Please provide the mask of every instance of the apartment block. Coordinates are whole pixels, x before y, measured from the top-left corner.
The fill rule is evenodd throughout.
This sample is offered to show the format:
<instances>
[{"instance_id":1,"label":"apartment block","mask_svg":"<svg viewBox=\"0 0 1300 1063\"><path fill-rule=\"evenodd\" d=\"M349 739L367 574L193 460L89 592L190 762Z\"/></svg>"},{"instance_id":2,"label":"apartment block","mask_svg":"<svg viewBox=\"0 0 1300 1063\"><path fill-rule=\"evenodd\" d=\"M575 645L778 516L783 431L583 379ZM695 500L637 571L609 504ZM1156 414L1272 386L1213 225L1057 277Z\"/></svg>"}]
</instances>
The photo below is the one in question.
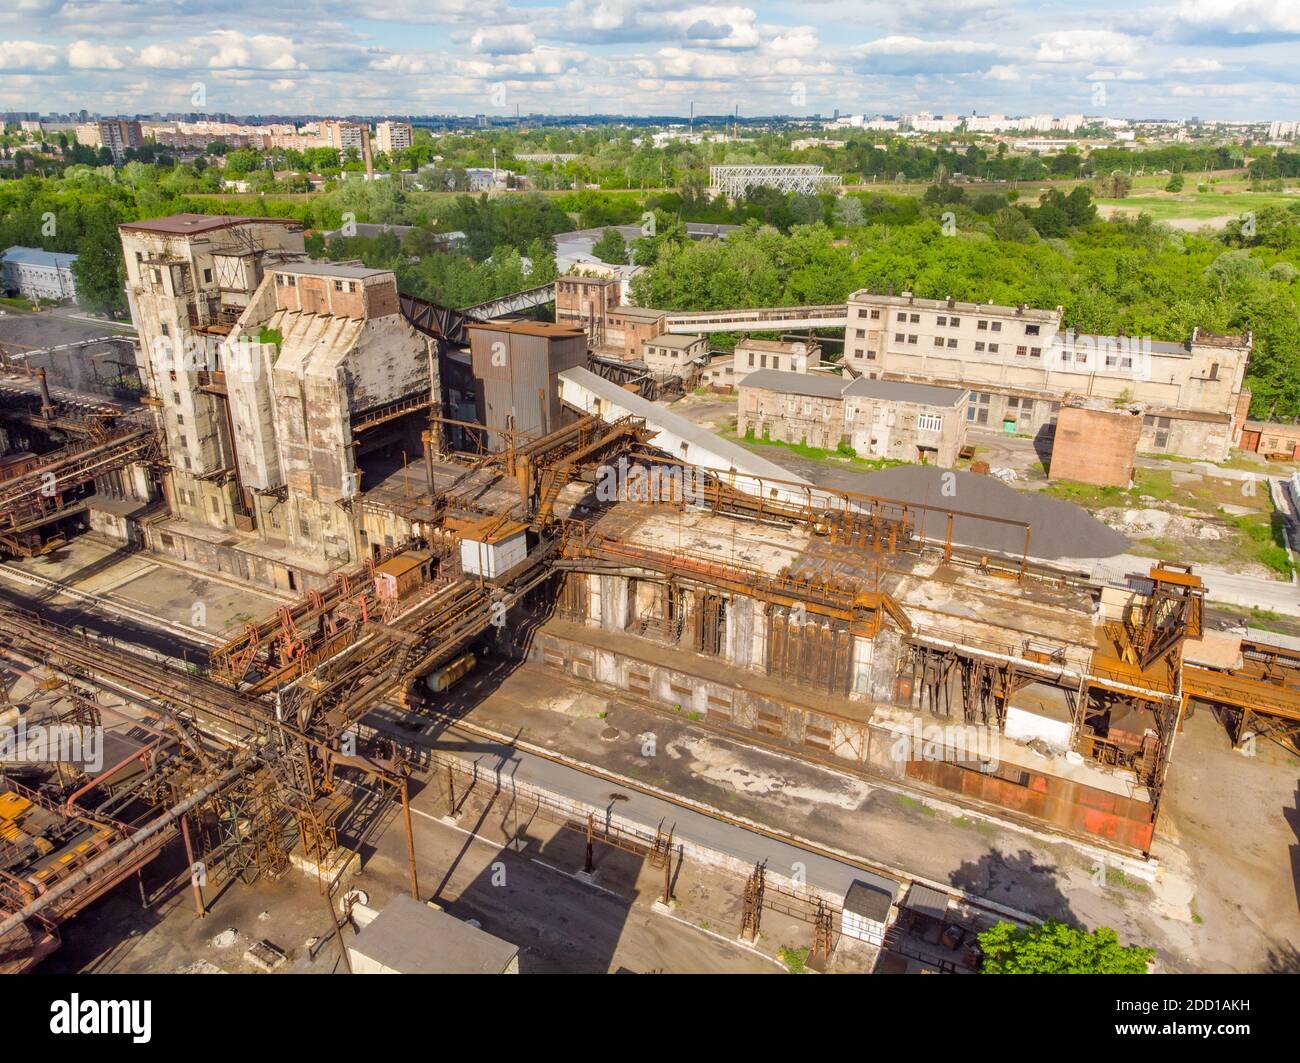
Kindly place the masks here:
<instances>
[{"instance_id":1,"label":"apartment block","mask_svg":"<svg viewBox=\"0 0 1300 1063\"><path fill-rule=\"evenodd\" d=\"M1252 343L1251 336L1219 336L1198 328L1184 344L1140 337L1081 335L1062 328L1062 307L1050 310L920 298L908 293L882 295L863 290L849 296L845 364L862 375L967 388L973 393L968 416L974 426L1033 436L1055 424L1061 403L1069 396L1107 400L1118 406L1136 406L1143 412L1142 450L1209 460L1225 460L1243 421L1244 377Z\"/></svg>"},{"instance_id":2,"label":"apartment block","mask_svg":"<svg viewBox=\"0 0 1300 1063\"><path fill-rule=\"evenodd\" d=\"M390 154L410 148L413 141L413 129L410 124L390 121L382 121L376 124L376 147L379 152Z\"/></svg>"},{"instance_id":3,"label":"apartment block","mask_svg":"<svg viewBox=\"0 0 1300 1063\"><path fill-rule=\"evenodd\" d=\"M124 161L126 150L140 147L144 141L140 122L108 119L78 125L75 130L77 140L80 144L94 148L107 148L111 153L115 163L120 164Z\"/></svg>"}]
</instances>

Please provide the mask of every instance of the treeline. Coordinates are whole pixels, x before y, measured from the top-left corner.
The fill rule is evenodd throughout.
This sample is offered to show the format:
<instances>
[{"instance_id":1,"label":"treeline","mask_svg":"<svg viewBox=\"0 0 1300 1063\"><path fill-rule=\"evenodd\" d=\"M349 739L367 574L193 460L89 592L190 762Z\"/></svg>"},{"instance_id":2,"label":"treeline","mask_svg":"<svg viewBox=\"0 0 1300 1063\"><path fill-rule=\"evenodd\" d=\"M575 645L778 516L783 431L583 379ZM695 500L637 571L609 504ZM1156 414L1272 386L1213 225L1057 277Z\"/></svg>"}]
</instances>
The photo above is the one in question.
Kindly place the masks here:
<instances>
[{"instance_id":1,"label":"treeline","mask_svg":"<svg viewBox=\"0 0 1300 1063\"><path fill-rule=\"evenodd\" d=\"M946 204L950 225L935 213L906 226L871 224L845 232L817 224L782 233L752 224L726 241L680 242L659 248L656 267L633 280L633 296L642 305L692 309L836 302L855 289L910 291L925 297L1064 308L1066 324L1081 332L1136 335L1175 341L1187 340L1196 325L1218 332L1253 331L1255 346L1246 386L1253 390L1253 416L1292 419L1300 416L1300 218L1288 211L1264 219L1248 238L1179 234L1155 225L1149 219L1083 224L1058 237L1043 238L1033 227L1034 211L1051 207L1064 213L1069 206L1044 203L1025 212L1010 207L985 215L965 204Z\"/></svg>"}]
</instances>

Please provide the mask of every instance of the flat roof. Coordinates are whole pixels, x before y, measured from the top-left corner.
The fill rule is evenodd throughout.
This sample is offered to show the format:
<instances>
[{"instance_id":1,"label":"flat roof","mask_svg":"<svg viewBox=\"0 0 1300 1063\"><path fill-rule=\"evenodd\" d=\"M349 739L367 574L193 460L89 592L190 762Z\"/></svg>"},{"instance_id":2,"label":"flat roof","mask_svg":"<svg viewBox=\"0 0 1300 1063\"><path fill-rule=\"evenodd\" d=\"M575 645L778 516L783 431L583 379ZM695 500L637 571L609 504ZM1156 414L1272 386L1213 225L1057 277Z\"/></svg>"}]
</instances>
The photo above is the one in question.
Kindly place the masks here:
<instances>
[{"instance_id":1,"label":"flat roof","mask_svg":"<svg viewBox=\"0 0 1300 1063\"><path fill-rule=\"evenodd\" d=\"M1059 309L1047 310L1029 307L1021 308L990 303L977 303L917 297L910 293L902 293L895 295L875 293L867 289L860 289L849 296L849 303L883 304L893 307L939 311L946 310L960 313L1004 317L1016 317L1033 321L1056 321L1059 317Z\"/></svg>"},{"instance_id":2,"label":"flat roof","mask_svg":"<svg viewBox=\"0 0 1300 1063\"><path fill-rule=\"evenodd\" d=\"M645 308L622 304L609 309L608 314L617 314L624 317L639 318L643 320L657 320L667 315L668 311L649 308Z\"/></svg>"},{"instance_id":3,"label":"flat roof","mask_svg":"<svg viewBox=\"0 0 1300 1063\"><path fill-rule=\"evenodd\" d=\"M27 264L60 268L70 268L71 264L76 261L76 254L53 252L42 249L15 245L0 253L0 259L7 263Z\"/></svg>"},{"instance_id":4,"label":"flat roof","mask_svg":"<svg viewBox=\"0 0 1300 1063\"><path fill-rule=\"evenodd\" d=\"M905 402L921 405L952 407L957 405L968 392L963 389L866 377L862 377L851 382L842 392L846 396L878 398L887 401Z\"/></svg>"},{"instance_id":5,"label":"flat roof","mask_svg":"<svg viewBox=\"0 0 1300 1063\"><path fill-rule=\"evenodd\" d=\"M736 349L749 349L779 353L797 353L796 348L801 347L806 351L810 351L815 348L820 349L820 344L816 342L770 340L743 338L736 343Z\"/></svg>"},{"instance_id":6,"label":"flat roof","mask_svg":"<svg viewBox=\"0 0 1300 1063\"><path fill-rule=\"evenodd\" d=\"M832 377L820 374L812 374L770 369L760 369L745 375L738 387L743 388L751 387L789 394L828 398L839 398L846 392L847 382L841 377Z\"/></svg>"},{"instance_id":7,"label":"flat roof","mask_svg":"<svg viewBox=\"0 0 1300 1063\"><path fill-rule=\"evenodd\" d=\"M246 216L208 215L189 213L181 213L158 218L118 224L120 230L146 231L172 235L185 235L217 230L238 225L255 223L283 225L289 227L301 227L302 223L294 219Z\"/></svg>"},{"instance_id":8,"label":"flat roof","mask_svg":"<svg viewBox=\"0 0 1300 1063\"><path fill-rule=\"evenodd\" d=\"M471 330L481 329L493 331L560 339L586 336L583 330L555 323L520 320L487 320L485 321L466 321L466 327Z\"/></svg>"},{"instance_id":9,"label":"flat roof","mask_svg":"<svg viewBox=\"0 0 1300 1063\"><path fill-rule=\"evenodd\" d=\"M691 346L705 338L699 335L666 333L645 341L645 345L653 345L681 349Z\"/></svg>"},{"instance_id":10,"label":"flat roof","mask_svg":"<svg viewBox=\"0 0 1300 1063\"><path fill-rule=\"evenodd\" d=\"M277 265L270 269L271 273L358 279L366 279L384 276L394 276L393 271L339 263L317 262L303 262Z\"/></svg>"},{"instance_id":11,"label":"flat roof","mask_svg":"<svg viewBox=\"0 0 1300 1063\"><path fill-rule=\"evenodd\" d=\"M351 942L348 949L400 973L415 974L502 974L518 955L518 947L450 915L419 902L404 894L398 894Z\"/></svg>"}]
</instances>

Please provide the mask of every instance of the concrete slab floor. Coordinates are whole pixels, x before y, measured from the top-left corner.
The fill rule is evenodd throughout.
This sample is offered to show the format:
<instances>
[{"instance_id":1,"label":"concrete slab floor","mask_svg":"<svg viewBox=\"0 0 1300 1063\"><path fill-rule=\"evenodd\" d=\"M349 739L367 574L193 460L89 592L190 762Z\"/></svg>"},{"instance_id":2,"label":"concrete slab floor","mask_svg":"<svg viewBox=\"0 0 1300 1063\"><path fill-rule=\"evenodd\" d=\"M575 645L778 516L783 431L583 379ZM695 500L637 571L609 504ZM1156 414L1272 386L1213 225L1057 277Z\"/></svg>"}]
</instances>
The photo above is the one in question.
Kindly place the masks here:
<instances>
[{"instance_id":1,"label":"concrete slab floor","mask_svg":"<svg viewBox=\"0 0 1300 1063\"><path fill-rule=\"evenodd\" d=\"M128 552L110 541L83 535L56 551L40 557L7 561L5 566L70 585L85 593L100 594L138 610L142 610L164 622L185 625L219 635L232 633L250 620L260 618L279 606L279 600L249 588L242 589L155 562L147 552ZM61 600L57 594L51 600Z\"/></svg>"},{"instance_id":2,"label":"concrete slab floor","mask_svg":"<svg viewBox=\"0 0 1300 1063\"><path fill-rule=\"evenodd\" d=\"M1300 844L1295 760L1262 743L1253 761L1234 753L1210 712L1196 713L1179 738L1154 854L1162 873L1151 886L1064 843L1058 843L956 811L943 810L865 779L755 747L701 727L672 711L639 703L625 694L579 683L543 666L522 666L497 686L463 692L463 700L479 699L464 719L651 785L689 796L715 808L930 878L1035 914L1112 926L1126 942L1151 944L1165 970L1259 971L1300 964ZM646 734L655 735L654 752L646 756ZM616 741L606 739L609 727L619 732Z\"/></svg>"},{"instance_id":3,"label":"concrete slab floor","mask_svg":"<svg viewBox=\"0 0 1300 1063\"><path fill-rule=\"evenodd\" d=\"M670 916L652 910L663 875L626 852L597 848L595 884L580 882L584 842L580 835L548 823L527 824L528 845L518 854L505 846L515 824L506 800L467 802L457 827L441 823L443 797L434 786L413 793L413 825L422 899L435 901L457 917L477 919L485 930L521 946L521 972L619 972L779 973L782 969L773 957L780 945L797 947L810 944L810 926L770 912L756 950L734 941L739 922L739 883L732 877L690 864L683 865L674 887L678 905ZM264 937L289 954L282 972L344 973L336 941L309 955L308 941L328 933L329 913L317 882L298 872L207 893L211 911L203 920L196 915L177 846L144 873L149 890L157 892L149 910L141 910L137 885L128 881L65 928L65 945L40 968L43 973L101 972L254 973L243 953ZM341 888L365 890L371 906L382 908L394 895L409 890L405 841L398 817L392 817L373 845L363 846L364 868ZM869 964L870 957L852 948L844 951L844 965Z\"/></svg>"}]
</instances>

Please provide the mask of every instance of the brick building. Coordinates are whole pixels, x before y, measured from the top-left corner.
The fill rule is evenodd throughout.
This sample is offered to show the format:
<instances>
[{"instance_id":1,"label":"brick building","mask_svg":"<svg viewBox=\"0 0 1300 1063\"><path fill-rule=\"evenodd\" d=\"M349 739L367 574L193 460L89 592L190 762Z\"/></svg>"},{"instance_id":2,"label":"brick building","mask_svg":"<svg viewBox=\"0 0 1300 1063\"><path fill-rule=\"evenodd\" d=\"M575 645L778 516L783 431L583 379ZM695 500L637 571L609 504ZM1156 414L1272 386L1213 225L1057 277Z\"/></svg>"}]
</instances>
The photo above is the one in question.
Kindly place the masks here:
<instances>
[{"instance_id":1,"label":"brick building","mask_svg":"<svg viewBox=\"0 0 1300 1063\"><path fill-rule=\"evenodd\" d=\"M861 457L936 464L947 468L954 464L965 442L966 410L970 395L966 390L863 377L850 381L828 374L759 369L747 375L739 387L737 432L744 435L831 450L847 444Z\"/></svg>"},{"instance_id":2,"label":"brick building","mask_svg":"<svg viewBox=\"0 0 1300 1063\"><path fill-rule=\"evenodd\" d=\"M1062 402L1070 395L1139 404L1144 410L1140 450L1213 460L1225 460L1243 420L1243 381L1252 344L1251 335L1219 336L1197 327L1185 343L1131 337L1087 335L1061 329L1062 307L1049 310L918 298L909 293L881 295L862 290L848 298L845 364L865 375L968 388L974 393L969 415L973 425L1033 436L1051 427Z\"/></svg>"}]
</instances>

